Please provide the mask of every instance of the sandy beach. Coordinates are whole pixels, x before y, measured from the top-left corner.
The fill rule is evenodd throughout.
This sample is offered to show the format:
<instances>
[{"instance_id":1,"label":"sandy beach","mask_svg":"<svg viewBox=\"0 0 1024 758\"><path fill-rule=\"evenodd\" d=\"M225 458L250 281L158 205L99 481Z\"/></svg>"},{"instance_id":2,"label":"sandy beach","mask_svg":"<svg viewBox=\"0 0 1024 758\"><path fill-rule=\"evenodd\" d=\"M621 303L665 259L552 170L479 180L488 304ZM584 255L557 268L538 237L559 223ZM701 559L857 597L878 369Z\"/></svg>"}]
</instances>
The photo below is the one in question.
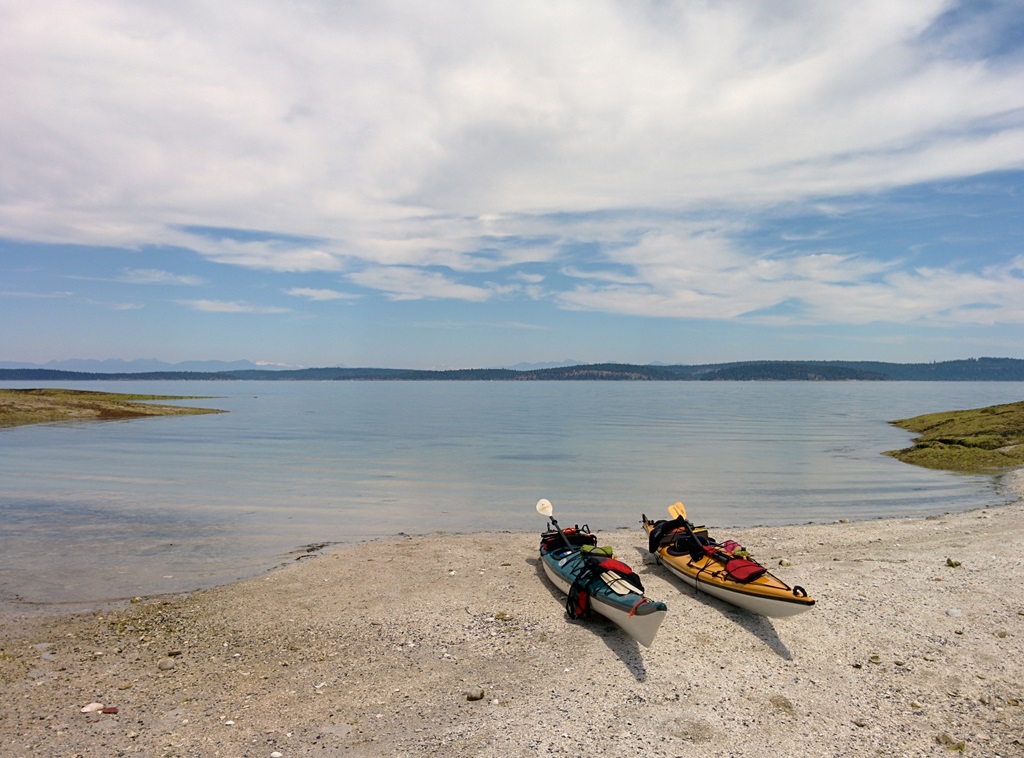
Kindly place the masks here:
<instances>
[{"instance_id":1,"label":"sandy beach","mask_svg":"<svg viewBox=\"0 0 1024 758\"><path fill-rule=\"evenodd\" d=\"M533 532L499 534L409 536L345 547L248 581L180 597L149 598L79 615L25 615L0 626L0 677L6 698L0 713L0 753L9 756L474 756L564 755L685 756L1024 755L1024 502L1005 506L928 518L712 531L718 538L734 537L785 581L806 587L818 605L802 616L772 620L748 614L683 586L652 561L639 522L641 511L663 518L665 504L622 513L624 528L598 535L641 575L649 596L669 603L669 615L652 647L643 649L606 621L571 622L537 562L540 516ZM1024 495L1024 469L1006 475L1007 486ZM563 504L559 515L564 524L586 519Z\"/></svg>"}]
</instances>

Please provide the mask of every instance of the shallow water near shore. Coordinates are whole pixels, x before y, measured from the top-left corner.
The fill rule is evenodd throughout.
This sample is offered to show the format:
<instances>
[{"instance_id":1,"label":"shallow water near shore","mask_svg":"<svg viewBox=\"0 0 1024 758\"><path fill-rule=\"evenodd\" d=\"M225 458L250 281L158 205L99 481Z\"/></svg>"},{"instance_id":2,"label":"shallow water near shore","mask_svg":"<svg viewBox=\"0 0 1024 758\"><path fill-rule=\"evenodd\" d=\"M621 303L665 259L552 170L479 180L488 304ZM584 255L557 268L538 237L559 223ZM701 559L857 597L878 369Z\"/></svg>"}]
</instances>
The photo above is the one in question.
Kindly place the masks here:
<instances>
[{"instance_id":1,"label":"shallow water near shore","mask_svg":"<svg viewBox=\"0 0 1024 758\"><path fill-rule=\"evenodd\" d=\"M661 517L667 504L683 499L695 520L712 525L784 524L939 513L1007 502L997 477L964 476L912 467L882 455L882 451L907 446L912 436L886 422L919 414L1017 401L1024 397L1021 383L587 382L181 382L64 382L47 385L104 391L211 396L178 404L224 409L228 414L33 426L0 430L0 539L4 543L0 602L24 608L32 604L75 603L194 589L244 578L305 555L307 545L365 540L407 533L540 530L542 523L532 508L539 496L551 499L561 523L588 522L595 529L637 528L641 512ZM48 386L7 382L3 387Z\"/></svg>"}]
</instances>

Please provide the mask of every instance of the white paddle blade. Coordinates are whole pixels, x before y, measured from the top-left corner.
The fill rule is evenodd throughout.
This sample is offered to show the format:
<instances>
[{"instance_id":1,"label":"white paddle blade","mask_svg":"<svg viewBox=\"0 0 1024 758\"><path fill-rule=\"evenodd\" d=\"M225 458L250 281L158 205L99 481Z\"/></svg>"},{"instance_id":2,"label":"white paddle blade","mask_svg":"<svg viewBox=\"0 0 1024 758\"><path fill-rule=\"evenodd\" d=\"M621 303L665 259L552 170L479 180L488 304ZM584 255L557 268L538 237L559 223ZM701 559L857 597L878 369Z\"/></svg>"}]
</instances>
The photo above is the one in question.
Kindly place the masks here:
<instances>
[{"instance_id":1,"label":"white paddle blade","mask_svg":"<svg viewBox=\"0 0 1024 758\"><path fill-rule=\"evenodd\" d=\"M623 578L611 572L603 572L601 575L602 580L617 594L621 595L630 594L630 593L640 595L644 594L641 590Z\"/></svg>"},{"instance_id":2,"label":"white paddle blade","mask_svg":"<svg viewBox=\"0 0 1024 758\"><path fill-rule=\"evenodd\" d=\"M536 505L536 510L541 514L547 517L551 517L553 513L553 507L549 500L545 499L540 499Z\"/></svg>"}]
</instances>

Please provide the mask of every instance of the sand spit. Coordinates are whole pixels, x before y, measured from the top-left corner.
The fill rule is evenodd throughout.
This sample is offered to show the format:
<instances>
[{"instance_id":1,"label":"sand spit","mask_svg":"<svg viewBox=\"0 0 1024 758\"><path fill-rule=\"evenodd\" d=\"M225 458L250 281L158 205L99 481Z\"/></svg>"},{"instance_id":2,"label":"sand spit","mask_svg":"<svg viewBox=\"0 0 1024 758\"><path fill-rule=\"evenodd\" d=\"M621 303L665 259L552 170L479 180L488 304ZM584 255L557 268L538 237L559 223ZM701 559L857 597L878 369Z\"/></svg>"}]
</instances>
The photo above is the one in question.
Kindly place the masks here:
<instances>
[{"instance_id":1,"label":"sand spit","mask_svg":"<svg viewBox=\"0 0 1024 758\"><path fill-rule=\"evenodd\" d=\"M0 428L42 423L61 423L120 420L159 416L195 415L223 413L219 410L156 404L150 401L165 400L196 399L192 396L132 394L50 388L42 389L0 389Z\"/></svg>"}]
</instances>

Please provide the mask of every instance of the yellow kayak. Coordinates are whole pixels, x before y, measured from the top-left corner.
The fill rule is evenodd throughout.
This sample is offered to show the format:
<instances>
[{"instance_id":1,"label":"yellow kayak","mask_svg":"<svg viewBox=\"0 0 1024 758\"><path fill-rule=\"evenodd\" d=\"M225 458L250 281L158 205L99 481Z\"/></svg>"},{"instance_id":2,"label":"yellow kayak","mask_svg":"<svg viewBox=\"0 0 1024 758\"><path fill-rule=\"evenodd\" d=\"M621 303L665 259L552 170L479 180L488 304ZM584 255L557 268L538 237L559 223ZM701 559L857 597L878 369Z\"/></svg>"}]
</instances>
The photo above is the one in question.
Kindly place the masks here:
<instances>
[{"instance_id":1,"label":"yellow kayak","mask_svg":"<svg viewBox=\"0 0 1024 758\"><path fill-rule=\"evenodd\" d=\"M719 544L710 538L706 528L693 526L686 518L686 509L680 501L668 508L671 520L652 521L643 515L642 524L649 537L649 549L656 557L657 561L675 575L696 589L749 611L769 617L788 617L804 612L816 603L801 586L790 586L767 571L765 567L755 562L741 545L732 541Z\"/></svg>"}]
</instances>

